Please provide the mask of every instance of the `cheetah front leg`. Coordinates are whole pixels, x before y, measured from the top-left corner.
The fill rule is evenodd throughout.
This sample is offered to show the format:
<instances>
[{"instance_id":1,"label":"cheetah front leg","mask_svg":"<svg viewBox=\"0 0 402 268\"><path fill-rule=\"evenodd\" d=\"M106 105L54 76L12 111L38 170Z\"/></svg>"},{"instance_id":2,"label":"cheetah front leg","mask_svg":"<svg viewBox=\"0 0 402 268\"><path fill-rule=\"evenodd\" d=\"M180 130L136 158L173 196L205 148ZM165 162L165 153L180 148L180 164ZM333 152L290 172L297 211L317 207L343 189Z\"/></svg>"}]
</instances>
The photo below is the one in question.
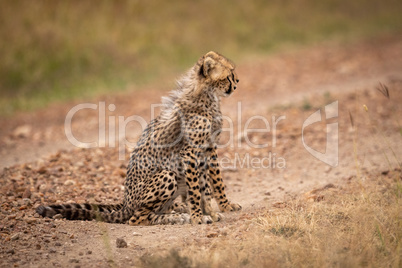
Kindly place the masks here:
<instances>
[{"instance_id":1,"label":"cheetah front leg","mask_svg":"<svg viewBox=\"0 0 402 268\"><path fill-rule=\"evenodd\" d=\"M210 159L208 169L209 167L209 173L212 186L213 190L213 195L218 204L219 208L222 212L231 211L236 211L241 210L242 207L238 204L230 202L227 198L225 192L225 187L219 167L218 158L216 151L217 150L213 150Z\"/></svg>"},{"instance_id":2,"label":"cheetah front leg","mask_svg":"<svg viewBox=\"0 0 402 268\"><path fill-rule=\"evenodd\" d=\"M211 198L210 196L211 188L208 182L208 159L209 153L208 149L212 141L212 135L211 130L212 128L211 121L207 118L201 115L195 114L190 114L185 119L185 131L186 144L180 153L183 158L185 168L185 172L187 191L187 203L190 208L191 216L191 221L193 224L208 223L219 220L220 218L217 214L213 212L211 205Z\"/></svg>"},{"instance_id":3,"label":"cheetah front leg","mask_svg":"<svg viewBox=\"0 0 402 268\"><path fill-rule=\"evenodd\" d=\"M201 183L201 207L204 215L210 215L213 221L215 222L219 221L224 217L219 213L215 212L212 208L211 199L212 192L210 184L208 178L208 170L204 170L204 174L203 177L204 177Z\"/></svg>"},{"instance_id":4,"label":"cheetah front leg","mask_svg":"<svg viewBox=\"0 0 402 268\"><path fill-rule=\"evenodd\" d=\"M184 161L186 169L186 175L187 197L187 203L190 209L191 221L192 224L200 224L204 223L211 224L214 220L209 215L204 215L202 210L201 203L202 194L201 193L201 186L205 187L202 181L206 176L202 174L205 173L205 168L203 168L204 162L200 161L200 160L197 156L201 155L201 151L200 151L193 148L186 151ZM206 214L208 214L208 212L212 212L212 209L208 209L208 206L202 205L207 208Z\"/></svg>"}]
</instances>

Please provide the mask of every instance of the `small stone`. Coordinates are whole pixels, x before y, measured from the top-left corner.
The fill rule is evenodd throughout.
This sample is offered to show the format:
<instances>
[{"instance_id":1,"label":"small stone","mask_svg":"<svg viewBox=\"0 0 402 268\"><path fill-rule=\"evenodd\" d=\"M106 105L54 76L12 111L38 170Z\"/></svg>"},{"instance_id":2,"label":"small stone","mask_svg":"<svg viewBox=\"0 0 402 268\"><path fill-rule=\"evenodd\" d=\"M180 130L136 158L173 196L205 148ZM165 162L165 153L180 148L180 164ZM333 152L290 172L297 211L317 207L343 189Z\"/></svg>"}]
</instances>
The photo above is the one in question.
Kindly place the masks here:
<instances>
[{"instance_id":1,"label":"small stone","mask_svg":"<svg viewBox=\"0 0 402 268\"><path fill-rule=\"evenodd\" d=\"M51 248L49 251L49 253L56 253L57 251L55 249Z\"/></svg>"},{"instance_id":2,"label":"small stone","mask_svg":"<svg viewBox=\"0 0 402 268\"><path fill-rule=\"evenodd\" d=\"M45 193L47 189L47 188L46 184L43 184L39 186L39 190L41 193Z\"/></svg>"},{"instance_id":3,"label":"small stone","mask_svg":"<svg viewBox=\"0 0 402 268\"><path fill-rule=\"evenodd\" d=\"M7 216L7 220L12 220L16 218L18 216L15 214L13 215L11 215Z\"/></svg>"},{"instance_id":4,"label":"small stone","mask_svg":"<svg viewBox=\"0 0 402 268\"><path fill-rule=\"evenodd\" d=\"M101 166L98 168L98 172L104 172L105 170L106 169L102 166Z\"/></svg>"},{"instance_id":5,"label":"small stone","mask_svg":"<svg viewBox=\"0 0 402 268\"><path fill-rule=\"evenodd\" d=\"M23 198L22 200L25 205L31 205L32 203L30 198Z\"/></svg>"},{"instance_id":6,"label":"small stone","mask_svg":"<svg viewBox=\"0 0 402 268\"><path fill-rule=\"evenodd\" d=\"M28 217L30 218L26 218L24 219L26 223L31 224L35 223L38 221L36 220L38 219L34 218Z\"/></svg>"},{"instance_id":7,"label":"small stone","mask_svg":"<svg viewBox=\"0 0 402 268\"><path fill-rule=\"evenodd\" d=\"M15 234L10 237L11 241L14 241L19 239L20 237L20 233L17 233Z\"/></svg>"},{"instance_id":8,"label":"small stone","mask_svg":"<svg viewBox=\"0 0 402 268\"><path fill-rule=\"evenodd\" d=\"M16 128L13 133L13 136L18 137L24 138L29 136L32 130L32 127L29 125L23 125Z\"/></svg>"},{"instance_id":9,"label":"small stone","mask_svg":"<svg viewBox=\"0 0 402 268\"><path fill-rule=\"evenodd\" d=\"M59 242L56 242L54 245L58 247L62 246L63 245Z\"/></svg>"},{"instance_id":10,"label":"small stone","mask_svg":"<svg viewBox=\"0 0 402 268\"><path fill-rule=\"evenodd\" d=\"M334 184L330 183L326 185L321 189L337 188L336 187Z\"/></svg>"},{"instance_id":11,"label":"small stone","mask_svg":"<svg viewBox=\"0 0 402 268\"><path fill-rule=\"evenodd\" d=\"M60 214L57 214L52 217L52 218L56 220L61 219L64 217Z\"/></svg>"},{"instance_id":12,"label":"small stone","mask_svg":"<svg viewBox=\"0 0 402 268\"><path fill-rule=\"evenodd\" d=\"M207 237L210 238L218 237L218 233L214 232L215 233L211 233L207 234Z\"/></svg>"},{"instance_id":13,"label":"small stone","mask_svg":"<svg viewBox=\"0 0 402 268\"><path fill-rule=\"evenodd\" d=\"M15 254L15 250L13 249L8 249L6 252L6 253L11 254Z\"/></svg>"},{"instance_id":14,"label":"small stone","mask_svg":"<svg viewBox=\"0 0 402 268\"><path fill-rule=\"evenodd\" d=\"M42 166L36 171L40 174L45 174L47 171L46 167L44 166Z\"/></svg>"},{"instance_id":15,"label":"small stone","mask_svg":"<svg viewBox=\"0 0 402 268\"><path fill-rule=\"evenodd\" d=\"M31 193L30 188L26 188L22 196L23 199L27 198L27 199L31 197Z\"/></svg>"},{"instance_id":16,"label":"small stone","mask_svg":"<svg viewBox=\"0 0 402 268\"><path fill-rule=\"evenodd\" d=\"M87 251L87 255L91 255L93 253L91 252L93 251L89 250Z\"/></svg>"},{"instance_id":17,"label":"small stone","mask_svg":"<svg viewBox=\"0 0 402 268\"><path fill-rule=\"evenodd\" d=\"M284 202L279 201L272 204L272 206L276 208L284 208L288 205Z\"/></svg>"},{"instance_id":18,"label":"small stone","mask_svg":"<svg viewBox=\"0 0 402 268\"><path fill-rule=\"evenodd\" d=\"M66 180L64 183L65 186L69 186L74 185L77 183L73 180Z\"/></svg>"},{"instance_id":19,"label":"small stone","mask_svg":"<svg viewBox=\"0 0 402 268\"><path fill-rule=\"evenodd\" d=\"M39 250L41 249L41 245L40 244L36 244L35 247L38 251Z\"/></svg>"},{"instance_id":20,"label":"small stone","mask_svg":"<svg viewBox=\"0 0 402 268\"><path fill-rule=\"evenodd\" d=\"M142 236L142 234L135 232L133 232L132 235L135 236Z\"/></svg>"},{"instance_id":21,"label":"small stone","mask_svg":"<svg viewBox=\"0 0 402 268\"><path fill-rule=\"evenodd\" d=\"M127 248L127 244L125 240L122 238L117 238L116 240L116 244L117 248Z\"/></svg>"},{"instance_id":22,"label":"small stone","mask_svg":"<svg viewBox=\"0 0 402 268\"><path fill-rule=\"evenodd\" d=\"M71 263L79 263L79 261L80 260L76 259L73 258L68 261Z\"/></svg>"}]
</instances>

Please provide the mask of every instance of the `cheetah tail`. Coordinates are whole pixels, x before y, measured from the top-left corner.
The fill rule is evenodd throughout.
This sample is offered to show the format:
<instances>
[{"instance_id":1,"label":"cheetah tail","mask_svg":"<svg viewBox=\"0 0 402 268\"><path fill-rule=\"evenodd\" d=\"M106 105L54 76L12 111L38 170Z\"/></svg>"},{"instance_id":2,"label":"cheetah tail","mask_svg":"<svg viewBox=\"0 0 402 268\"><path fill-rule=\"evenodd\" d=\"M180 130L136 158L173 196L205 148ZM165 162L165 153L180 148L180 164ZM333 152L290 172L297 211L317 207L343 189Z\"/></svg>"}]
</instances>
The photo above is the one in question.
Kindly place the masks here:
<instances>
[{"instance_id":1,"label":"cheetah tail","mask_svg":"<svg viewBox=\"0 0 402 268\"><path fill-rule=\"evenodd\" d=\"M124 210L122 204L111 205L95 204L64 204L60 205L40 206L36 209L37 213L42 216L51 218L59 213L63 218L70 220L93 220L109 222L118 223L122 223L128 220L131 216L129 212L125 208Z\"/></svg>"}]
</instances>

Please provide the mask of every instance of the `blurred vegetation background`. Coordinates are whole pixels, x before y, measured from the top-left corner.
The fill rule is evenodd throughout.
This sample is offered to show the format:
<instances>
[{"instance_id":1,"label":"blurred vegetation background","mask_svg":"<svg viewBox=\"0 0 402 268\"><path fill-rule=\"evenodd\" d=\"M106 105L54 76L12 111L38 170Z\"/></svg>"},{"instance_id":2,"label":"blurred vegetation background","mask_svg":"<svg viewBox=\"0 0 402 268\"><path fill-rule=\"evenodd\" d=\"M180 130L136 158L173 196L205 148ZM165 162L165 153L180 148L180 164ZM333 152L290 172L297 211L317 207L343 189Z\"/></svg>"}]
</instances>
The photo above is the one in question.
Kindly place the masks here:
<instances>
[{"instance_id":1,"label":"blurred vegetation background","mask_svg":"<svg viewBox=\"0 0 402 268\"><path fill-rule=\"evenodd\" d=\"M287 46L299 46L331 40L345 41L369 37L380 34L402 34L402 0L294 0L250 0L193 1L177 0L173 1L107 0L88 1L76 0L63 1L51 0L15 0L0 2L0 115L12 114L19 110L27 110L43 107L54 101L81 98L112 91L123 90L129 85L143 85L170 75L176 75L192 65L199 56L210 50L215 50L237 61L251 55L267 54Z\"/></svg>"}]
</instances>

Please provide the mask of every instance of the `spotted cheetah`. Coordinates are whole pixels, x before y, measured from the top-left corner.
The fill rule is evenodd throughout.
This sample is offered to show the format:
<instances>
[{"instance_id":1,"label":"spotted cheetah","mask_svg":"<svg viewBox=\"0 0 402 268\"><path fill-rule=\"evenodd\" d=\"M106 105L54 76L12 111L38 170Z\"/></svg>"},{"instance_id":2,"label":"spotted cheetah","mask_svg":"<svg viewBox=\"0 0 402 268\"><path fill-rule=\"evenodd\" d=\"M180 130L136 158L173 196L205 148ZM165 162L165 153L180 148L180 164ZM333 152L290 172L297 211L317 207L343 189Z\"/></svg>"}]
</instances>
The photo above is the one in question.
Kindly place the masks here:
<instances>
[{"instance_id":1,"label":"spotted cheetah","mask_svg":"<svg viewBox=\"0 0 402 268\"><path fill-rule=\"evenodd\" d=\"M171 92L170 96L162 98L163 108L160 115L150 122L142 134L130 157L125 184L124 199L122 203L117 205L89 204L72 204L41 206L37 208L36 212L45 217L52 217L57 214L61 214L64 218L72 220L96 220L114 223L128 223L132 225L175 224L191 223L195 224L210 223L221 220L221 214L213 211L211 205L212 196L216 201L221 212L241 210L240 205L228 201L218 162L217 146L222 126L222 116L220 108L220 98L230 96L236 89L238 80L234 65L230 60L219 54L211 51L200 58L197 62L178 82L177 89ZM180 195L183 203L174 202Z\"/></svg>"}]
</instances>

